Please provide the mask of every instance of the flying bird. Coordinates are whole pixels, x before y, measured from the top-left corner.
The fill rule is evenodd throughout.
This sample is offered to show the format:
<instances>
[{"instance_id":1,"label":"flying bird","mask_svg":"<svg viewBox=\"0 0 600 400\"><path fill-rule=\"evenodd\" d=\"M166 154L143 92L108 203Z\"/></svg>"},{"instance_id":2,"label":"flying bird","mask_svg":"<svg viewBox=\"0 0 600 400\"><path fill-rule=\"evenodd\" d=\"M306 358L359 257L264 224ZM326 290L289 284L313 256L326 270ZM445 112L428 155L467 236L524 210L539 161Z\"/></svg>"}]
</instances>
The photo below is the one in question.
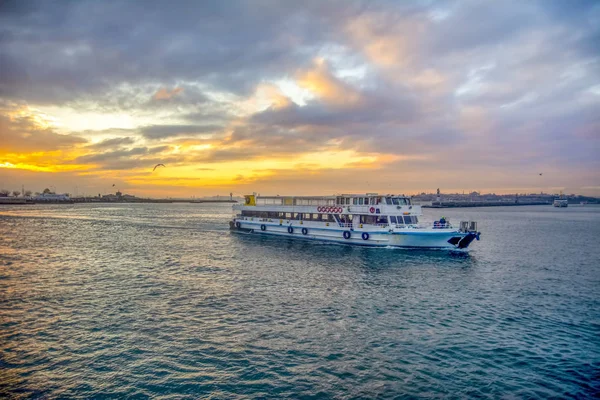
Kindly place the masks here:
<instances>
[{"instance_id":1,"label":"flying bird","mask_svg":"<svg viewBox=\"0 0 600 400\"><path fill-rule=\"evenodd\" d=\"M112 184L112 187L115 187L115 184Z\"/></svg>"},{"instance_id":2,"label":"flying bird","mask_svg":"<svg viewBox=\"0 0 600 400\"><path fill-rule=\"evenodd\" d=\"M165 167L165 165L160 163L158 164L156 164L153 169L153 171L158 167L160 166Z\"/></svg>"},{"instance_id":3,"label":"flying bird","mask_svg":"<svg viewBox=\"0 0 600 400\"><path fill-rule=\"evenodd\" d=\"M542 174L544 173L539 173L540 176L544 175Z\"/></svg>"}]
</instances>

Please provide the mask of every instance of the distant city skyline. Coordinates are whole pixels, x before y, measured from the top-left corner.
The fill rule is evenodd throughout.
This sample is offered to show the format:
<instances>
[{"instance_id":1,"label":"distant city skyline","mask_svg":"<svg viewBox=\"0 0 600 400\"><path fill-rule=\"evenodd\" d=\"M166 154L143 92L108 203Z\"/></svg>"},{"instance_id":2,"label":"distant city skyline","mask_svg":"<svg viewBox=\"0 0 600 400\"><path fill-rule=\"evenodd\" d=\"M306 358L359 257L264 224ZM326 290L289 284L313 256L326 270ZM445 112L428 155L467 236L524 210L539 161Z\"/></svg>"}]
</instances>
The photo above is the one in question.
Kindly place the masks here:
<instances>
[{"instance_id":1,"label":"distant city skyline","mask_svg":"<svg viewBox=\"0 0 600 400\"><path fill-rule=\"evenodd\" d=\"M346 192L396 192L415 194L441 188L443 192L480 191L490 193L572 193L600 197L600 3L581 1L482 2L478 1L400 2L331 1L302 3L249 1L101 2L84 0L75 2L4 1L0 6L0 150L0 189L41 191L52 184L57 192L103 194L116 191L150 197L210 196L214 193L324 195Z\"/></svg>"}]
</instances>

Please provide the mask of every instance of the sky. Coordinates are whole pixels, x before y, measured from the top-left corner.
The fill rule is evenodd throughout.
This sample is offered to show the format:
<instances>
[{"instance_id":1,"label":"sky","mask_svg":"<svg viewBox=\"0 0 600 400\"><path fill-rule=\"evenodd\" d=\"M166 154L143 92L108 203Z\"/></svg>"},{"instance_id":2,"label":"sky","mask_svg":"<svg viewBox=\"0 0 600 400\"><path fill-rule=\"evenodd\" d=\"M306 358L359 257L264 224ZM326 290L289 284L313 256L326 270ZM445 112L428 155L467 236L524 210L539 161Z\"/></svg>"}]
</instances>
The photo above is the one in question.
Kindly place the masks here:
<instances>
[{"instance_id":1,"label":"sky","mask_svg":"<svg viewBox=\"0 0 600 400\"><path fill-rule=\"evenodd\" d=\"M116 191L149 197L181 197L252 193L300 195L373 192L400 193L479 191L501 193L551 192L577 193L600 196L600 1L485 1L181 1L64 1L0 1L0 189L41 191L47 187L58 192L92 195Z\"/></svg>"}]
</instances>

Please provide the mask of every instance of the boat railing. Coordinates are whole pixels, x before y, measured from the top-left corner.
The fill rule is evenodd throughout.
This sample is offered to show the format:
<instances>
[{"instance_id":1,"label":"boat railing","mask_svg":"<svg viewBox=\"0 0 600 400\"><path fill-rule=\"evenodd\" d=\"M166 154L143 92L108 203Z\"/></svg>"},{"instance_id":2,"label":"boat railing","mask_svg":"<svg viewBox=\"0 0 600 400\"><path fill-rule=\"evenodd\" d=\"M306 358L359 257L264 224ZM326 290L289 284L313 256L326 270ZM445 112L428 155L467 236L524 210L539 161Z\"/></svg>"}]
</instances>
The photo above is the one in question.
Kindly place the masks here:
<instances>
[{"instance_id":1,"label":"boat railing","mask_svg":"<svg viewBox=\"0 0 600 400\"><path fill-rule=\"evenodd\" d=\"M433 229L446 229L453 228L453 226L450 222L442 223L438 222L440 221L436 221L433 225Z\"/></svg>"},{"instance_id":2,"label":"boat railing","mask_svg":"<svg viewBox=\"0 0 600 400\"><path fill-rule=\"evenodd\" d=\"M337 224L341 227L351 228L353 227L353 223L344 223L340 222Z\"/></svg>"},{"instance_id":3,"label":"boat railing","mask_svg":"<svg viewBox=\"0 0 600 400\"><path fill-rule=\"evenodd\" d=\"M477 232L477 222L475 221L461 221L460 224L460 231L463 232Z\"/></svg>"}]
</instances>

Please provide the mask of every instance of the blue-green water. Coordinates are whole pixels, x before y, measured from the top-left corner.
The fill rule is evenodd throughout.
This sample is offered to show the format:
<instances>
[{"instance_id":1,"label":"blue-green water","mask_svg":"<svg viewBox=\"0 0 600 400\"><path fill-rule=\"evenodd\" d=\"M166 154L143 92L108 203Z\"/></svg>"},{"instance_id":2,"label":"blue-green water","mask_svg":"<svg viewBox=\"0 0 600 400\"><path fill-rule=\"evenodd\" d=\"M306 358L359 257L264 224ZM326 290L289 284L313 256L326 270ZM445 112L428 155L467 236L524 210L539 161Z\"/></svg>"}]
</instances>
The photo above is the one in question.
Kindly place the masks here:
<instances>
[{"instance_id":1,"label":"blue-green water","mask_svg":"<svg viewBox=\"0 0 600 400\"><path fill-rule=\"evenodd\" d=\"M443 210L449 220L477 219L483 240L473 243L470 254L328 245L228 233L229 205L170 204L88 205L68 206L17 206L0 208L0 397L19 398L95 397L178 398L389 398L406 397L560 398L597 396L600 391L600 208L588 206L559 209L548 206ZM441 216L441 210L426 210L431 218Z\"/></svg>"}]
</instances>

